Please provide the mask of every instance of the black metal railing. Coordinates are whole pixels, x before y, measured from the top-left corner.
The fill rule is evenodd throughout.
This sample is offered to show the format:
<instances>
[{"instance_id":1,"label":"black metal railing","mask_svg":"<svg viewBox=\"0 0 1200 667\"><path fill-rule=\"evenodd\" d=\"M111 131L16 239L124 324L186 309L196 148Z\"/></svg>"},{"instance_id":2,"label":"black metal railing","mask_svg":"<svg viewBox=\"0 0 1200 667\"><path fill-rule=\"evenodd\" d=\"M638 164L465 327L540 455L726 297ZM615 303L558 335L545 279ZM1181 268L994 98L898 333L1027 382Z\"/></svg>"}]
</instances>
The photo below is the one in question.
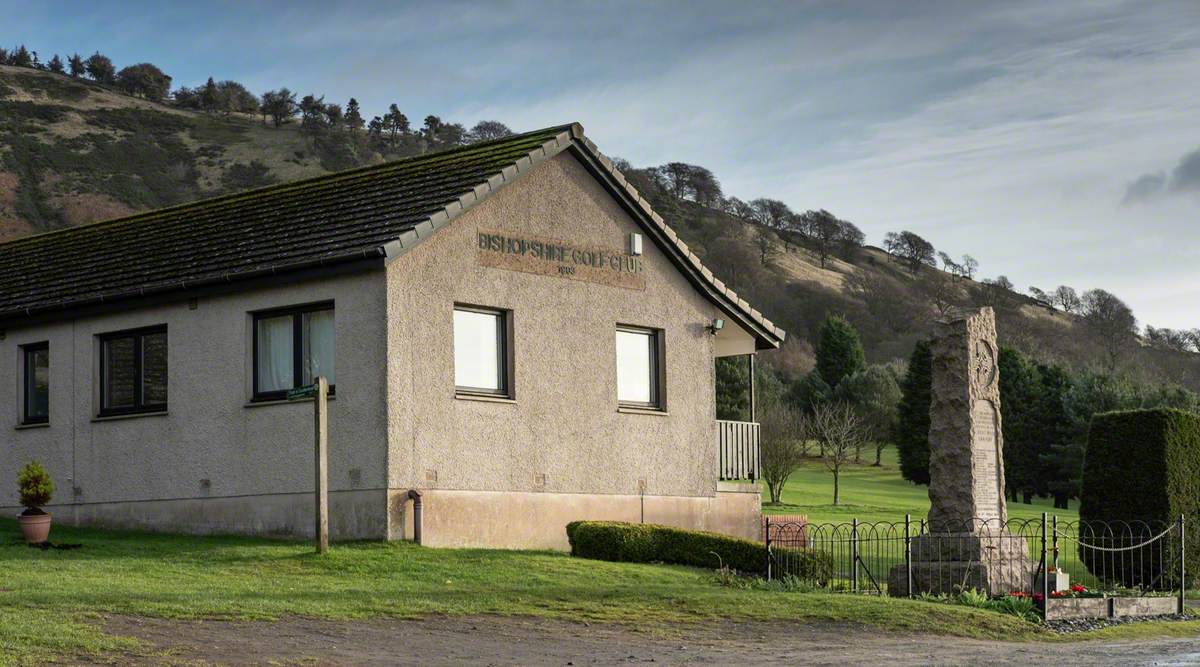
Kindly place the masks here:
<instances>
[{"instance_id":1,"label":"black metal railing","mask_svg":"<svg viewBox=\"0 0 1200 667\"><path fill-rule=\"evenodd\" d=\"M801 520L763 518L769 579L806 571L790 560L811 557L810 551L818 552L833 568L807 583L829 591L910 597L922 594L951 595L969 591L1034 598L1044 616L1058 599L1125 597L1176 598L1176 612L1182 613L1188 580L1185 562L1186 534L1183 516L1172 522L1114 521L1106 522L1064 521L1045 513L1041 519L976 519L956 526L931 528L928 521L909 518L899 522L813 523Z\"/></svg>"}]
</instances>

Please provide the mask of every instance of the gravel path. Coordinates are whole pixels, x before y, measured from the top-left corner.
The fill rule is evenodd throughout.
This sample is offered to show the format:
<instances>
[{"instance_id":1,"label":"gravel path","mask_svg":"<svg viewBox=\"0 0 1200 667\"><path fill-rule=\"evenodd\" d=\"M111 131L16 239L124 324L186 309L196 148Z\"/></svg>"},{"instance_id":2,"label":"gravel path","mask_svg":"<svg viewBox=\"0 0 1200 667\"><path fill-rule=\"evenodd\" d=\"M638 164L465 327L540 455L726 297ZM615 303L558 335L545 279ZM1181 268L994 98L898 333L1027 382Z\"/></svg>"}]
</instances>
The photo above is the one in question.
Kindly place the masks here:
<instances>
[{"instance_id":1,"label":"gravel path","mask_svg":"<svg viewBox=\"0 0 1200 667\"><path fill-rule=\"evenodd\" d=\"M619 627L518 618L474 617L431 617L419 620L330 621L296 618L270 622L188 621L112 616L103 621L107 632L140 638L163 654L155 656L115 656L85 664L173 665L623 665L869 665L889 667L908 665L1164 665L1200 665L1200 638L1120 642L1022 643L968 640L926 635L905 635L827 624L731 623L673 631L670 635L638 632Z\"/></svg>"}]
</instances>

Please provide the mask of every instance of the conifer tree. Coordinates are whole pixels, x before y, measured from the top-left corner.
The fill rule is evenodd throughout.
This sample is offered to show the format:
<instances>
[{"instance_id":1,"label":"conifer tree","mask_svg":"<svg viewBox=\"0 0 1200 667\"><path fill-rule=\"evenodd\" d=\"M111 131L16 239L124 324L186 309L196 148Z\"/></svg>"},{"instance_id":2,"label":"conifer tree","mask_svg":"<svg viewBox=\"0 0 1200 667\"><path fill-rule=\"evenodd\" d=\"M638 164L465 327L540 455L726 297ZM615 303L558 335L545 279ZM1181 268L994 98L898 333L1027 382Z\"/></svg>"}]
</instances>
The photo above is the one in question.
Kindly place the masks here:
<instances>
[{"instance_id":1,"label":"conifer tree","mask_svg":"<svg viewBox=\"0 0 1200 667\"><path fill-rule=\"evenodd\" d=\"M76 53L69 57L68 62L68 68L71 77L78 78L84 75L86 71L86 67L84 62L80 55Z\"/></svg>"},{"instance_id":2,"label":"conifer tree","mask_svg":"<svg viewBox=\"0 0 1200 667\"><path fill-rule=\"evenodd\" d=\"M1041 450L1049 445L1044 436L1039 418L1042 385L1039 369L1028 357L1013 348L1001 347L998 360L1003 442L1003 461L1005 473L1006 491L1012 501L1017 500L1019 493L1023 494L1025 503L1029 503L1037 490L1037 481Z\"/></svg>"},{"instance_id":3,"label":"conifer tree","mask_svg":"<svg viewBox=\"0 0 1200 667\"><path fill-rule=\"evenodd\" d=\"M841 380L866 368L865 354L857 332L851 324L840 316L828 316L822 325L816 351L816 367L822 379L832 388L836 389Z\"/></svg>"},{"instance_id":4,"label":"conifer tree","mask_svg":"<svg viewBox=\"0 0 1200 667\"><path fill-rule=\"evenodd\" d=\"M910 358L906 375L901 384L901 399L898 406L896 427L893 438L898 450L900 468L903 478L917 484L929 484L929 448L928 437L930 425L932 358L930 342L922 340L917 343Z\"/></svg>"},{"instance_id":5,"label":"conifer tree","mask_svg":"<svg viewBox=\"0 0 1200 667\"><path fill-rule=\"evenodd\" d=\"M352 136L356 136L363 128L365 124L360 108L359 104L355 98L350 98L343 115L343 122L349 130Z\"/></svg>"},{"instance_id":6,"label":"conifer tree","mask_svg":"<svg viewBox=\"0 0 1200 667\"><path fill-rule=\"evenodd\" d=\"M211 113L218 109L220 98L219 91L213 78L210 76L205 84L199 91L199 100L201 108L205 111Z\"/></svg>"}]
</instances>

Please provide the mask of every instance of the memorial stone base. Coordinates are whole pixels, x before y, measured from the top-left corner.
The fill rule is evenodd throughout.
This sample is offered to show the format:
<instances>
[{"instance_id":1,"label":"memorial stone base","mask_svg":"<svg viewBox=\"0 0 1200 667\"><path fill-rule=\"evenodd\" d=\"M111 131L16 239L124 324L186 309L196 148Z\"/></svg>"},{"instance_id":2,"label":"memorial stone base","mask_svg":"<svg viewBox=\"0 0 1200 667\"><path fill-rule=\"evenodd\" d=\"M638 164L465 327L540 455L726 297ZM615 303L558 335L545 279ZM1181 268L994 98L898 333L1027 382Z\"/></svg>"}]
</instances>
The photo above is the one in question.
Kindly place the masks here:
<instances>
[{"instance_id":1,"label":"memorial stone base","mask_svg":"<svg viewBox=\"0 0 1200 667\"><path fill-rule=\"evenodd\" d=\"M1036 564L1028 557L1026 540L1006 533L998 534L956 533L926 534L913 539L911 547L912 595L924 593L953 595L965 590L978 590L993 595L1001 595L1016 591L1030 591L1037 568ZM893 567L889 574L888 591L890 595L900 597L908 595L906 566L902 564Z\"/></svg>"}]
</instances>

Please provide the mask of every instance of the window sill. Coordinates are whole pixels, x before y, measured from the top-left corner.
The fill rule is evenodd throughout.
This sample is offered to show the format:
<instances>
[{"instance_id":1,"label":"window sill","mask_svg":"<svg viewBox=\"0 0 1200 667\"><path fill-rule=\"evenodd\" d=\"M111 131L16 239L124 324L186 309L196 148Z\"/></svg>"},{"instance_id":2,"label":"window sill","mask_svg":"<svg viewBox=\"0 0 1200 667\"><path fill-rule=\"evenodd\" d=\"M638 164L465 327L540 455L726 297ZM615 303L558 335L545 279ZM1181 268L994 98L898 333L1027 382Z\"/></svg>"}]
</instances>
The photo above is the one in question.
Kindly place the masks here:
<instances>
[{"instance_id":1,"label":"window sill","mask_svg":"<svg viewBox=\"0 0 1200 667\"><path fill-rule=\"evenodd\" d=\"M314 402L314 396L305 398L292 400L284 399L252 400L245 403L243 408L253 408L291 404L302 404ZM331 402L336 400L336 395L329 395L326 400Z\"/></svg>"},{"instance_id":2,"label":"window sill","mask_svg":"<svg viewBox=\"0 0 1200 667\"><path fill-rule=\"evenodd\" d=\"M500 395L478 394L462 392L456 392L454 398L457 400L461 400L485 402L511 404L517 404L516 398Z\"/></svg>"},{"instance_id":3,"label":"window sill","mask_svg":"<svg viewBox=\"0 0 1200 667\"><path fill-rule=\"evenodd\" d=\"M48 422L36 422L34 423L26 423L18 424L14 427L16 431L17 430L23 430L44 428L48 428L51 424Z\"/></svg>"},{"instance_id":4,"label":"window sill","mask_svg":"<svg viewBox=\"0 0 1200 667\"><path fill-rule=\"evenodd\" d=\"M93 423L131 419L150 417L162 417L170 415L168 411L156 411L152 412L140 412L125 414L92 417L91 422Z\"/></svg>"},{"instance_id":5,"label":"window sill","mask_svg":"<svg viewBox=\"0 0 1200 667\"><path fill-rule=\"evenodd\" d=\"M617 412L621 413L660 416L669 416L670 413L665 410L654 408L627 406L618 406Z\"/></svg>"}]
</instances>

